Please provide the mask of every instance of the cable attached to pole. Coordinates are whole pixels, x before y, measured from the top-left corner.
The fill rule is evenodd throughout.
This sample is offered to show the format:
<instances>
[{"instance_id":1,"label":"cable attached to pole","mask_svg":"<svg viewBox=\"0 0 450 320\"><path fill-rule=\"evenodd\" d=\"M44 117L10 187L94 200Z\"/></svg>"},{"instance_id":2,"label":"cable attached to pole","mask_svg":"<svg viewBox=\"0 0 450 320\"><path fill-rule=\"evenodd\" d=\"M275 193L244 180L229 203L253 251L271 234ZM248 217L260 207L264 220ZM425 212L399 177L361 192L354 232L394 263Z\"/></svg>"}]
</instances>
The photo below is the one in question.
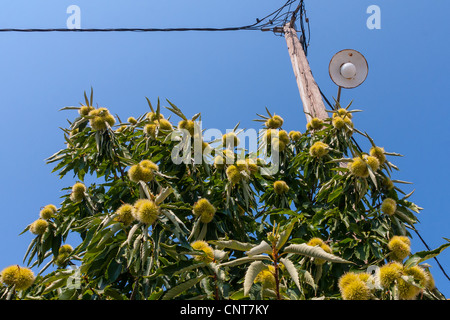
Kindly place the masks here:
<instances>
[{"instance_id":1,"label":"cable attached to pole","mask_svg":"<svg viewBox=\"0 0 450 320\"><path fill-rule=\"evenodd\" d=\"M0 28L0 32L21 32L25 33L40 32L48 33L49 32L96 32L180 32L197 31L204 32L243 31L247 30L252 31L256 30L267 31L268 28L273 30L274 28L282 26L282 22L292 13L289 8L287 11L284 9L292 7L290 6L299 0L287 0L284 5L261 19L256 19L256 22L252 24L243 26L218 28L210 27L195 27L173 28L90 28L84 29L54 28Z\"/></svg>"}]
</instances>

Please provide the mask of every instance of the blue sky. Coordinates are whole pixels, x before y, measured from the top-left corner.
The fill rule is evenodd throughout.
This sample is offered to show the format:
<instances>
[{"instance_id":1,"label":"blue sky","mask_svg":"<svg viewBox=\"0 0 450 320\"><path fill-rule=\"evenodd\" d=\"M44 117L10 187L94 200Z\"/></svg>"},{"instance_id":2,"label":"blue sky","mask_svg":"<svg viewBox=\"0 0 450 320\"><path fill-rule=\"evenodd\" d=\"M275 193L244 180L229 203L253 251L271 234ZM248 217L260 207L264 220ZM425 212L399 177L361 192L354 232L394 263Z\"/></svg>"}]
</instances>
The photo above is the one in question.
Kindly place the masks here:
<instances>
[{"instance_id":1,"label":"blue sky","mask_svg":"<svg viewBox=\"0 0 450 320\"><path fill-rule=\"evenodd\" d=\"M93 87L95 101L125 119L129 116L138 116L148 111L145 96L154 101L168 98L190 116L201 111L204 126L225 131L241 120L241 127L258 129L254 113L263 113L265 106L284 117L287 130L304 130L306 122L284 38L274 36L271 32L244 31L216 33L34 33L30 34L2 33L0 57L0 95L2 122L0 128L2 181L0 191L2 206L0 232L0 268L21 262L32 235L17 236L25 226L38 217L39 208L49 203L58 204L62 188L72 185L74 181L70 177L60 180L43 160L65 146L59 127L66 127L66 118L74 118L74 112L57 112L63 106L76 105L83 100L83 93ZM424 208L419 217L418 230L431 247L435 248L444 243L443 237L450 238L448 202L450 115L446 94L450 88L448 77L450 70L448 41L450 2L442 0L423 1L351 0L305 0L311 27L311 39L308 58L316 81L330 100L338 91L328 75L328 64L335 52L352 47L364 54L369 64L369 75L365 83L356 89L342 91L343 103L353 100L353 108L365 110L354 117L356 127L367 132L381 147L406 156L391 160L401 168L394 178L413 182L405 191L416 190L411 200ZM0 28L65 28L69 4L81 7L81 28L126 27L222 27L248 25L282 5L284 0L213 1L209 0L121 1L44 0L37 2L14 0L0 3ZM368 30L366 8L377 4L381 10L381 30ZM439 289L448 297L450 293L450 282L444 277L434 261L430 260L432 271ZM450 274L450 250L438 256L446 271ZM414 252L426 249L415 236L411 244Z\"/></svg>"}]
</instances>

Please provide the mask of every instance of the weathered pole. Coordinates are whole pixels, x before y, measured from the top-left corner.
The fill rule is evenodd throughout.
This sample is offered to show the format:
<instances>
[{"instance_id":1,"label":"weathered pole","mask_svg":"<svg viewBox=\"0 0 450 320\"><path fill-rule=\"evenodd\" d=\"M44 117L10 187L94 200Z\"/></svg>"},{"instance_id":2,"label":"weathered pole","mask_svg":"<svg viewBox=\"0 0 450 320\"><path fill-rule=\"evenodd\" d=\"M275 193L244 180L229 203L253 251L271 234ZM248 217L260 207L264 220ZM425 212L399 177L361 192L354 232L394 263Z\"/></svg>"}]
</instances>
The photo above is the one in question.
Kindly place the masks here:
<instances>
[{"instance_id":1,"label":"weathered pole","mask_svg":"<svg viewBox=\"0 0 450 320\"><path fill-rule=\"evenodd\" d=\"M287 23L283 28L286 41L294 72L296 79L306 118L308 122L314 117L318 118L322 120L329 117L322 99L320 91L314 79L307 59L301 43L295 30L292 23Z\"/></svg>"}]
</instances>

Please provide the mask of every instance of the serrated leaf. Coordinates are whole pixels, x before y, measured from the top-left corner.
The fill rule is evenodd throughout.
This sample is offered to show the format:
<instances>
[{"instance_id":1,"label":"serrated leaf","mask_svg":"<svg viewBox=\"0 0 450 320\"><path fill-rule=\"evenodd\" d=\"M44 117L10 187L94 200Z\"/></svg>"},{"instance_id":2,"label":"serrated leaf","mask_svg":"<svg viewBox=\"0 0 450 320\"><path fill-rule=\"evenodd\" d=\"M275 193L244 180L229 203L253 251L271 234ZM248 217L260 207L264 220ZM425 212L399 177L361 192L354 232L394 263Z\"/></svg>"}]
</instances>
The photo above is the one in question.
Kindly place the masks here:
<instances>
[{"instance_id":1,"label":"serrated leaf","mask_svg":"<svg viewBox=\"0 0 450 320\"><path fill-rule=\"evenodd\" d=\"M247 251L252 249L252 248L256 246L253 244L240 242L235 240L213 240L207 242L209 243L217 246L221 249L225 248L240 251Z\"/></svg>"},{"instance_id":2,"label":"serrated leaf","mask_svg":"<svg viewBox=\"0 0 450 320\"><path fill-rule=\"evenodd\" d=\"M257 255L262 253L266 253L268 254L272 253L272 248L268 243L263 240L260 244L254 247L250 250L245 253L249 256Z\"/></svg>"},{"instance_id":3,"label":"serrated leaf","mask_svg":"<svg viewBox=\"0 0 450 320\"><path fill-rule=\"evenodd\" d=\"M202 275L202 276L191 279L188 280L168 290L166 293L162 298L162 300L168 300L172 299L186 291L194 286L204 278L206 277L206 275Z\"/></svg>"},{"instance_id":4,"label":"serrated leaf","mask_svg":"<svg viewBox=\"0 0 450 320\"><path fill-rule=\"evenodd\" d=\"M417 222L417 220L415 216L414 218L410 212L409 212L403 209L404 208L397 207L397 210L395 211L395 215L401 220L407 223L412 226Z\"/></svg>"},{"instance_id":5,"label":"serrated leaf","mask_svg":"<svg viewBox=\"0 0 450 320\"><path fill-rule=\"evenodd\" d=\"M160 268L158 268L156 272L154 274L147 276L143 276L143 278L152 279L153 279L162 275L169 277L180 274L197 269L203 267L205 267L207 264L203 262L198 263L194 263L193 264L191 260L187 261L181 261L175 264L170 265Z\"/></svg>"},{"instance_id":6,"label":"serrated leaf","mask_svg":"<svg viewBox=\"0 0 450 320\"><path fill-rule=\"evenodd\" d=\"M412 276L401 275L400 277L406 282L409 284L421 289L425 289L425 287L424 287L414 280L414 277Z\"/></svg>"},{"instance_id":7,"label":"serrated leaf","mask_svg":"<svg viewBox=\"0 0 450 320\"><path fill-rule=\"evenodd\" d=\"M276 248L278 249L282 248L289 238L294 226L296 222L296 221L292 222L291 222L289 226L283 231L281 232L278 240L276 244Z\"/></svg>"},{"instance_id":8,"label":"serrated leaf","mask_svg":"<svg viewBox=\"0 0 450 320\"><path fill-rule=\"evenodd\" d=\"M408 201L404 201L406 207L412 211L416 213L420 213L421 210L423 210L423 208L418 206L414 203Z\"/></svg>"},{"instance_id":9,"label":"serrated leaf","mask_svg":"<svg viewBox=\"0 0 450 320\"><path fill-rule=\"evenodd\" d=\"M294 282L297 286L301 293L302 290L299 279L299 274L295 266L292 261L286 258L280 258L280 262L283 263L283 264Z\"/></svg>"},{"instance_id":10,"label":"serrated leaf","mask_svg":"<svg viewBox=\"0 0 450 320\"><path fill-rule=\"evenodd\" d=\"M267 297L273 298L277 298L277 295L275 291L271 289L267 288L263 288L262 290L262 294L263 298L269 298Z\"/></svg>"},{"instance_id":11,"label":"serrated leaf","mask_svg":"<svg viewBox=\"0 0 450 320\"><path fill-rule=\"evenodd\" d=\"M243 264L254 261L260 261L264 260L268 261L272 261L272 260L269 256L263 255L255 255L255 256L239 258L237 259L222 263L217 266L222 267L231 267Z\"/></svg>"},{"instance_id":12,"label":"serrated leaf","mask_svg":"<svg viewBox=\"0 0 450 320\"><path fill-rule=\"evenodd\" d=\"M23 259L23 261L24 263L27 258L27 257L32 249L35 248L36 242L37 244L38 239L36 236L30 243L27 249Z\"/></svg>"},{"instance_id":13,"label":"serrated leaf","mask_svg":"<svg viewBox=\"0 0 450 320\"><path fill-rule=\"evenodd\" d=\"M410 267L415 266L422 262L435 257L437 256L444 250L450 246L450 242L444 244L433 250L429 251L424 251L418 252L411 256L405 263L405 267ZM448 241L450 240L445 239Z\"/></svg>"},{"instance_id":14,"label":"serrated leaf","mask_svg":"<svg viewBox=\"0 0 450 320\"><path fill-rule=\"evenodd\" d=\"M131 242L133 236L138 229L139 228L139 224L135 224L130 230L128 234L127 240L121 245L121 247L125 246Z\"/></svg>"},{"instance_id":15,"label":"serrated leaf","mask_svg":"<svg viewBox=\"0 0 450 320\"><path fill-rule=\"evenodd\" d=\"M342 158L338 159L334 159L326 162L326 164L336 163L347 162L352 162L353 160L354 159L346 158Z\"/></svg>"},{"instance_id":16,"label":"serrated leaf","mask_svg":"<svg viewBox=\"0 0 450 320\"><path fill-rule=\"evenodd\" d=\"M300 270L300 275L298 276L302 279L301 280L305 282L309 285L315 290L317 289L317 285L315 284L313 276L306 270Z\"/></svg>"},{"instance_id":17,"label":"serrated leaf","mask_svg":"<svg viewBox=\"0 0 450 320\"><path fill-rule=\"evenodd\" d=\"M174 189L170 187L166 188L164 188L157 196L155 200L155 203L158 205L160 205L168 196L174 192Z\"/></svg>"},{"instance_id":18,"label":"serrated leaf","mask_svg":"<svg viewBox=\"0 0 450 320\"><path fill-rule=\"evenodd\" d=\"M283 252L287 253L291 253L303 255L336 263L354 263L344 259L329 253L328 253L321 248L317 246L313 247L304 243L302 244L292 244L285 248Z\"/></svg>"},{"instance_id":19,"label":"serrated leaf","mask_svg":"<svg viewBox=\"0 0 450 320\"><path fill-rule=\"evenodd\" d=\"M197 263L189 265L185 267L181 267L172 274L175 275L180 274L187 271L189 271L194 270L199 268L202 267L206 266L206 263L202 262L198 263ZM166 274L165 272L164 274Z\"/></svg>"},{"instance_id":20,"label":"serrated leaf","mask_svg":"<svg viewBox=\"0 0 450 320\"><path fill-rule=\"evenodd\" d=\"M202 227L199 234L198 235L196 240L203 240L205 237L207 233L208 225L207 223L202 223Z\"/></svg>"},{"instance_id":21,"label":"serrated leaf","mask_svg":"<svg viewBox=\"0 0 450 320\"><path fill-rule=\"evenodd\" d=\"M251 263L246 272L244 280L244 287L243 285L244 291L244 296L248 296L249 292L254 281L258 274L262 271L268 269L267 265L260 261L255 261Z\"/></svg>"},{"instance_id":22,"label":"serrated leaf","mask_svg":"<svg viewBox=\"0 0 450 320\"><path fill-rule=\"evenodd\" d=\"M180 231L181 234L188 234L189 230L188 229L182 221L170 210L161 210L161 211L174 225L176 229Z\"/></svg>"},{"instance_id":23,"label":"serrated leaf","mask_svg":"<svg viewBox=\"0 0 450 320\"><path fill-rule=\"evenodd\" d=\"M227 253L225 251L221 250L214 249L214 258L216 261L220 261L226 258L227 257Z\"/></svg>"},{"instance_id":24,"label":"serrated leaf","mask_svg":"<svg viewBox=\"0 0 450 320\"><path fill-rule=\"evenodd\" d=\"M67 278L61 278L53 282L48 286L46 288L43 293L44 295L51 292L52 291L57 289L58 288L65 286L67 281Z\"/></svg>"},{"instance_id":25,"label":"serrated leaf","mask_svg":"<svg viewBox=\"0 0 450 320\"><path fill-rule=\"evenodd\" d=\"M140 180L139 183L140 188L140 192L143 192L147 199L152 200L153 200L151 195L151 191L149 189L148 185L146 185L146 183Z\"/></svg>"},{"instance_id":26,"label":"serrated leaf","mask_svg":"<svg viewBox=\"0 0 450 320\"><path fill-rule=\"evenodd\" d=\"M375 186L375 188L378 188L376 178L374 173L372 169L368 164L367 166L369 174L369 176Z\"/></svg>"},{"instance_id":27,"label":"serrated leaf","mask_svg":"<svg viewBox=\"0 0 450 320\"><path fill-rule=\"evenodd\" d=\"M187 120L187 117L183 114L181 110L167 99L165 100L171 105L171 109L170 107L165 107L169 110L177 115L184 120Z\"/></svg>"},{"instance_id":28,"label":"serrated leaf","mask_svg":"<svg viewBox=\"0 0 450 320\"><path fill-rule=\"evenodd\" d=\"M188 241L191 241L191 239L197 239L198 237L198 235L201 229L202 224L200 218L199 218L195 221L190 234L188 238Z\"/></svg>"},{"instance_id":29,"label":"serrated leaf","mask_svg":"<svg viewBox=\"0 0 450 320\"><path fill-rule=\"evenodd\" d=\"M334 190L329 195L327 201L329 203L331 202L339 196L342 195L342 191L343 187L341 186L340 186Z\"/></svg>"},{"instance_id":30,"label":"serrated leaf","mask_svg":"<svg viewBox=\"0 0 450 320\"><path fill-rule=\"evenodd\" d=\"M226 275L226 273L221 269L219 267L216 263L211 263L207 266L209 266L209 268L213 270L216 275L218 280L223 281L221 282L225 281Z\"/></svg>"},{"instance_id":31,"label":"serrated leaf","mask_svg":"<svg viewBox=\"0 0 450 320\"><path fill-rule=\"evenodd\" d=\"M107 268L106 273L109 284L117 280L122 271L122 264L118 262L114 259L112 259Z\"/></svg>"}]
</instances>

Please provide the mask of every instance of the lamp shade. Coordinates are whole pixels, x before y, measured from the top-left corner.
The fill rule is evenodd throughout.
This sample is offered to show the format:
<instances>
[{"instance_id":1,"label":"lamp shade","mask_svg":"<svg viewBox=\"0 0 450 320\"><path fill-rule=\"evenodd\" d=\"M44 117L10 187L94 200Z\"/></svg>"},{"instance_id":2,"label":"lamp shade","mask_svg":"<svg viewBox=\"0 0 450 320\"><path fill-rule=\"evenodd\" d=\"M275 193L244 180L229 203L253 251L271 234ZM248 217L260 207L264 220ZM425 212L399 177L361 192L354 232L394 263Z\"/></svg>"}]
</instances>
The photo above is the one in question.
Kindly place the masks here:
<instances>
[{"instance_id":1,"label":"lamp shade","mask_svg":"<svg viewBox=\"0 0 450 320\"><path fill-rule=\"evenodd\" d=\"M329 73L331 78L334 83L340 87L345 88L354 88L358 86L364 82L367 77L368 73L368 66L367 62L365 58L362 54L355 50L349 49L345 49L335 54L331 60L329 66Z\"/></svg>"}]
</instances>

